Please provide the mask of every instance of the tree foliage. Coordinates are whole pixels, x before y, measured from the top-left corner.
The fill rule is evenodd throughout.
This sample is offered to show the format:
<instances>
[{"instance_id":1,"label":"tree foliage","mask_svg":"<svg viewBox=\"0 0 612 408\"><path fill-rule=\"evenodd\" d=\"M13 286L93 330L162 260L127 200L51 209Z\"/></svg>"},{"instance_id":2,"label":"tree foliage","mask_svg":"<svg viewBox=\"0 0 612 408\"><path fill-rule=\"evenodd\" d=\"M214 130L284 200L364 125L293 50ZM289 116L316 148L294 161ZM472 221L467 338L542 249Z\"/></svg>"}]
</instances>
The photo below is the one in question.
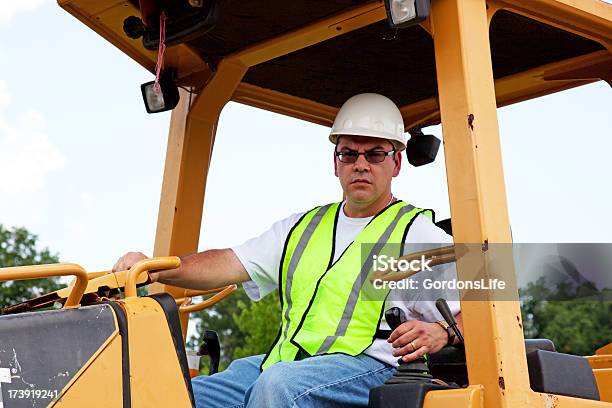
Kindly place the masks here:
<instances>
[{"instance_id":1,"label":"tree foliage","mask_svg":"<svg viewBox=\"0 0 612 408\"><path fill-rule=\"evenodd\" d=\"M265 353L270 349L278 333L280 325L280 305L277 293L276 291L257 302L246 302L241 301L238 305L239 309L239 313L233 317L240 331L245 334L242 344L237 347L234 354L235 358L243 357Z\"/></svg>"},{"instance_id":2,"label":"tree foliage","mask_svg":"<svg viewBox=\"0 0 612 408\"><path fill-rule=\"evenodd\" d=\"M41 264L54 263L58 262L58 255L50 252L48 248L38 249L37 242L38 237L24 228L6 228L0 223L0 267L8 267ZM4 306L23 301L60 288L62 286L57 283L57 279L36 279L32 280L0 282L0 306Z\"/></svg>"},{"instance_id":3,"label":"tree foliage","mask_svg":"<svg viewBox=\"0 0 612 408\"><path fill-rule=\"evenodd\" d=\"M220 369L224 369L233 359L268 352L277 333L280 322L280 306L277 294L273 293L258 302L252 302L247 296L243 289L239 288L236 292L211 308L196 314L195 318L197 322L196 327L197 335L190 339L189 346L196 349L202 341L204 330L208 329L217 331L221 345L221 358Z\"/></svg>"},{"instance_id":4,"label":"tree foliage","mask_svg":"<svg viewBox=\"0 0 612 408\"><path fill-rule=\"evenodd\" d=\"M609 343L612 338L612 303L609 290L598 291L589 281L572 288L563 282L552 289L543 278L534 283L530 283L521 293L524 338L547 338L553 341L558 352L579 355L593 355L596 349Z\"/></svg>"},{"instance_id":5,"label":"tree foliage","mask_svg":"<svg viewBox=\"0 0 612 408\"><path fill-rule=\"evenodd\" d=\"M238 310L238 303L241 301L248 301L248 297L241 287L237 291L212 307L192 315L192 319L196 321L196 335L191 338L188 345L190 348L197 349L203 340L204 330L215 330L218 334L221 345L221 368L225 367L233 360L236 347L241 343L244 336L233 317Z\"/></svg>"}]
</instances>

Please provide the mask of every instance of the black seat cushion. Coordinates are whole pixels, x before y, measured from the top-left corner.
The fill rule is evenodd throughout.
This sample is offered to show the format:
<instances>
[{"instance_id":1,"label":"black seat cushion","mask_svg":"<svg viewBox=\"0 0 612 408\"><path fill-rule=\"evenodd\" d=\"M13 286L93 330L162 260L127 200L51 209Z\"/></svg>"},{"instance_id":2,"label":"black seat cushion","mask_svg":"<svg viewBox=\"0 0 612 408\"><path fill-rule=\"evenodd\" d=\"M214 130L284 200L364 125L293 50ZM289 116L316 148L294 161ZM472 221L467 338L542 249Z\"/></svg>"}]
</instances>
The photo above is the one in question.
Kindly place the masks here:
<instances>
[{"instance_id":1,"label":"black seat cushion","mask_svg":"<svg viewBox=\"0 0 612 408\"><path fill-rule=\"evenodd\" d=\"M446 382L453 382L462 386L468 383L465 351L462 345L456 345L454 346L446 346L436 353L428 355L428 366L430 371L433 376ZM526 355L536 350L544 350L550 352L555 352L555 347L552 341L548 339L525 339Z\"/></svg>"},{"instance_id":2,"label":"black seat cushion","mask_svg":"<svg viewBox=\"0 0 612 408\"><path fill-rule=\"evenodd\" d=\"M584 357L542 350L535 350L527 354L528 369L531 388L535 391L539 392L563 395L594 400L599 400L599 394L597 384L591 367L589 363Z\"/></svg>"}]
</instances>

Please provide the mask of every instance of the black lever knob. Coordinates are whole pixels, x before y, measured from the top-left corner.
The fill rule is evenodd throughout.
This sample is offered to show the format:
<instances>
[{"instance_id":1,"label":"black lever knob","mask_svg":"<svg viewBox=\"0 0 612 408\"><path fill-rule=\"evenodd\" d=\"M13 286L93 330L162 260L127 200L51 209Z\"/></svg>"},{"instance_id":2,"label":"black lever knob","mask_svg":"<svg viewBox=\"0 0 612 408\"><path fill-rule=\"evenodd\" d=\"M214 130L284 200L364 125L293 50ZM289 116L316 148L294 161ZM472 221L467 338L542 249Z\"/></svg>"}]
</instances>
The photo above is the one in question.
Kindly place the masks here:
<instances>
[{"instance_id":1,"label":"black lever knob","mask_svg":"<svg viewBox=\"0 0 612 408\"><path fill-rule=\"evenodd\" d=\"M398 307L392 307L385 312L385 319L389 326L391 330L395 330L398 326L406 321L406 317L404 311Z\"/></svg>"},{"instance_id":2,"label":"black lever knob","mask_svg":"<svg viewBox=\"0 0 612 408\"><path fill-rule=\"evenodd\" d=\"M449 325L450 326L454 324L456 324L456 322L445 299L441 298L439 298L438 300L437 298L435 305L438 310L444 319Z\"/></svg>"},{"instance_id":3,"label":"black lever knob","mask_svg":"<svg viewBox=\"0 0 612 408\"><path fill-rule=\"evenodd\" d=\"M218 372L220 358L220 344L218 336L216 332L211 330L205 330L203 341L200 347L198 354L201 355L208 355L210 359L209 370L209 376Z\"/></svg>"},{"instance_id":4,"label":"black lever knob","mask_svg":"<svg viewBox=\"0 0 612 408\"><path fill-rule=\"evenodd\" d=\"M439 298L435 302L436 307L446 322L449 326L454 332L459 339L461 343L464 343L464 339L460 331L457 326L457 323L445 299Z\"/></svg>"},{"instance_id":5,"label":"black lever knob","mask_svg":"<svg viewBox=\"0 0 612 408\"><path fill-rule=\"evenodd\" d=\"M432 378L428 371L428 368L425 359L422 357L418 359L407 363L401 358L398 360L399 366L397 370L392 377L387 380L386 384L395 384L417 382L429 382ZM385 319L391 329L394 330L407 320L404 311L398 307L392 307L385 312Z\"/></svg>"}]
</instances>

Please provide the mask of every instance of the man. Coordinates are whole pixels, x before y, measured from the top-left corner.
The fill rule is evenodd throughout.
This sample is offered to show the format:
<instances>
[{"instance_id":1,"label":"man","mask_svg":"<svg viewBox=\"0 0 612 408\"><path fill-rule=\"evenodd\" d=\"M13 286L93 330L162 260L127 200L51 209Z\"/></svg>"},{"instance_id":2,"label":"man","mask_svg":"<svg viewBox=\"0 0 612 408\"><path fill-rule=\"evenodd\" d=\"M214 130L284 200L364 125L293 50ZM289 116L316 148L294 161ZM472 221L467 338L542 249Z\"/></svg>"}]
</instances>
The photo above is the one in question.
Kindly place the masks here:
<instances>
[{"instance_id":1,"label":"man","mask_svg":"<svg viewBox=\"0 0 612 408\"><path fill-rule=\"evenodd\" d=\"M400 357L407 362L439 350L454 339L439 322L441 318L434 305L435 298L426 298L416 292L394 290L379 299L363 300L359 295L369 268L362 267L362 249L376 255L376 243L394 245L400 251L409 244L450 242L451 238L433 224L430 211L416 208L394 197L391 191L391 180L399 174L401 167L401 151L405 150L404 125L400 111L391 100L379 94L360 94L349 99L338 112L329 139L335 145L334 168L346 198L344 202L321 206L307 212L293 215L276 223L265 233L231 249L211 250L182 257L182 266L177 269L151 273L152 280L187 288L204 289L242 282L249 296L256 300L278 288L282 307L282 327L268 354L236 360L222 373L194 378L193 383L196 405L204 407L312 407L367 406L369 390L384 383L393 373ZM389 329L381 315L393 305L402 308L409 320L393 331L388 339L377 336L379 329ZM118 260L113 270L125 270L146 256L140 253L128 253ZM458 302L448 302L461 327ZM454 270L446 265L446 272Z\"/></svg>"}]
</instances>

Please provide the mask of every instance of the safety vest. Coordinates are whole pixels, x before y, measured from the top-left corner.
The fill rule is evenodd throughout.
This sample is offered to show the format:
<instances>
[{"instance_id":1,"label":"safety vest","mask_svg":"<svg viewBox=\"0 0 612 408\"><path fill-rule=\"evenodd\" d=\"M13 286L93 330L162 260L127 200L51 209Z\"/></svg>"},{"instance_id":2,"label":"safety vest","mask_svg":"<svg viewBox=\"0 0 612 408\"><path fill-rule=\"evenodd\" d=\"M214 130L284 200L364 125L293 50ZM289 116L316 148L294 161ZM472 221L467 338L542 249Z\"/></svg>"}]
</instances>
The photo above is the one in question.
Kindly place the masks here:
<instances>
[{"instance_id":1,"label":"safety vest","mask_svg":"<svg viewBox=\"0 0 612 408\"><path fill-rule=\"evenodd\" d=\"M279 295L281 303L281 325L276 340L260 366L262 370L279 361L294 361L302 357L334 353L343 353L355 356L363 352L372 344L382 316L386 294L366 298L362 290L371 272L373 256L382 253L396 257L400 256L408 229L416 216L422 213L432 218L433 211L414 207L402 201L396 201L377 214L358 235L337 260L333 263L336 226L341 203L328 204L309 211L293 226L286 240L280 264Z\"/></svg>"}]
</instances>

